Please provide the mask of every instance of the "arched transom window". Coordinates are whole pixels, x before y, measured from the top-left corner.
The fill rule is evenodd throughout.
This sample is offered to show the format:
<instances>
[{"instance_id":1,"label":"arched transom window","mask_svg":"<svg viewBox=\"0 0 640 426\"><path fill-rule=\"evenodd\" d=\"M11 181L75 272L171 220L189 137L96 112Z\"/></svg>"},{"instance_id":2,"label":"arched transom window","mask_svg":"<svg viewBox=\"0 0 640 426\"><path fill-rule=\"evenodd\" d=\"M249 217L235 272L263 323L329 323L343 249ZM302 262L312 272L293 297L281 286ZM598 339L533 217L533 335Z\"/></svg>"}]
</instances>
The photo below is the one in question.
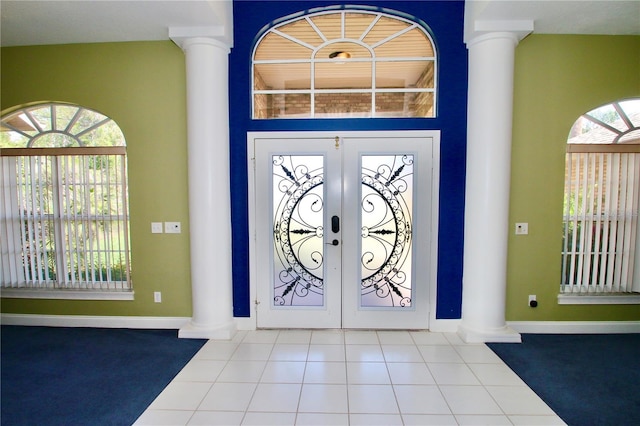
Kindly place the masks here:
<instances>
[{"instance_id":1,"label":"arched transom window","mask_svg":"<svg viewBox=\"0 0 640 426\"><path fill-rule=\"evenodd\" d=\"M42 103L18 109L2 115L0 130L0 246L0 285L3 297L86 299L133 299L130 273L129 224L125 138L119 126L110 118L93 110L76 105L60 103Z\"/></svg>"},{"instance_id":2,"label":"arched transom window","mask_svg":"<svg viewBox=\"0 0 640 426\"><path fill-rule=\"evenodd\" d=\"M253 56L253 119L285 118L358 117L436 117L437 62L435 46L424 26L405 18L367 10L324 10L318 12L296 17L274 25L264 32L256 44Z\"/></svg>"}]
</instances>

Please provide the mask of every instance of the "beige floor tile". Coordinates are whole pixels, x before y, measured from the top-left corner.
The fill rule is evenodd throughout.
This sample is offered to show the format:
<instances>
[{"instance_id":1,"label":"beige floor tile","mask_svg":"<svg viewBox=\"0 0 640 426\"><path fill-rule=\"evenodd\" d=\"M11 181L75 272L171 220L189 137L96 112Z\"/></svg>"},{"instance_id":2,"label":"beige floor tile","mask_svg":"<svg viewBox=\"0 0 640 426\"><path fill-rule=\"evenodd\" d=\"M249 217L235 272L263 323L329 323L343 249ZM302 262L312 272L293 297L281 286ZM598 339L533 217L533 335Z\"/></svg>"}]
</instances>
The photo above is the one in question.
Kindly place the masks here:
<instances>
[{"instance_id":1,"label":"beige floor tile","mask_svg":"<svg viewBox=\"0 0 640 426\"><path fill-rule=\"evenodd\" d=\"M486 415L502 415L503 412L483 386L440 386L440 390L454 415L460 415L479 414Z\"/></svg>"},{"instance_id":2,"label":"beige floor tile","mask_svg":"<svg viewBox=\"0 0 640 426\"><path fill-rule=\"evenodd\" d=\"M199 410L212 411L235 411L244 412L248 407L254 392L257 386L255 383L214 383L211 388L202 401L198 408Z\"/></svg>"},{"instance_id":3,"label":"beige floor tile","mask_svg":"<svg viewBox=\"0 0 640 426\"><path fill-rule=\"evenodd\" d=\"M360 344L356 345L346 345L346 360L349 362L384 362L384 356L380 345L366 344Z\"/></svg>"},{"instance_id":4,"label":"beige floor tile","mask_svg":"<svg viewBox=\"0 0 640 426\"><path fill-rule=\"evenodd\" d=\"M246 382L257 383L260 379L267 363L267 361L229 361L218 377L217 381L222 382Z\"/></svg>"},{"instance_id":5,"label":"beige floor tile","mask_svg":"<svg viewBox=\"0 0 640 426\"><path fill-rule=\"evenodd\" d=\"M261 383L257 386L247 411L260 412L265 412L294 413L297 411L301 388L302 384L279 384Z\"/></svg>"},{"instance_id":6,"label":"beige floor tile","mask_svg":"<svg viewBox=\"0 0 640 426\"><path fill-rule=\"evenodd\" d=\"M386 362L390 363L397 362L424 362L422 355L415 345L389 344L382 344L381 346L383 353Z\"/></svg>"},{"instance_id":7,"label":"beige floor tile","mask_svg":"<svg viewBox=\"0 0 640 426\"><path fill-rule=\"evenodd\" d=\"M338 414L334 413L304 413L298 412L296 420L296 426L349 426L349 415L345 413Z\"/></svg>"},{"instance_id":8,"label":"beige floor tile","mask_svg":"<svg viewBox=\"0 0 640 426\"><path fill-rule=\"evenodd\" d=\"M402 426L403 424L402 417L398 414L350 414L350 426Z\"/></svg>"},{"instance_id":9,"label":"beige floor tile","mask_svg":"<svg viewBox=\"0 0 640 426\"><path fill-rule=\"evenodd\" d=\"M449 407L438 386L432 385L394 385L394 389L399 407L402 414L433 414L444 415L451 414Z\"/></svg>"},{"instance_id":10,"label":"beige floor tile","mask_svg":"<svg viewBox=\"0 0 640 426\"><path fill-rule=\"evenodd\" d=\"M471 370L466 364L436 363L426 363L437 384L444 385L479 385L480 383Z\"/></svg>"},{"instance_id":11,"label":"beige floor tile","mask_svg":"<svg viewBox=\"0 0 640 426\"><path fill-rule=\"evenodd\" d=\"M491 426L512 425L508 417L503 415L456 415L456 419L459 425L464 426Z\"/></svg>"},{"instance_id":12,"label":"beige floor tile","mask_svg":"<svg viewBox=\"0 0 640 426\"><path fill-rule=\"evenodd\" d=\"M459 355L451 345L419 345L418 348L425 362L430 363L464 363L463 359Z\"/></svg>"},{"instance_id":13,"label":"beige floor tile","mask_svg":"<svg viewBox=\"0 0 640 426\"><path fill-rule=\"evenodd\" d=\"M350 413L359 414L398 414L399 412L392 386L390 385L348 385L348 397Z\"/></svg>"},{"instance_id":14,"label":"beige floor tile","mask_svg":"<svg viewBox=\"0 0 640 426\"><path fill-rule=\"evenodd\" d=\"M291 426L295 425L296 413L285 412L281 413L259 412L247 412L242 423L243 426Z\"/></svg>"},{"instance_id":15,"label":"beige floor tile","mask_svg":"<svg viewBox=\"0 0 640 426\"><path fill-rule=\"evenodd\" d=\"M402 414L403 421L405 426L443 426L458 425L454 416L452 415L424 415L406 414Z\"/></svg>"},{"instance_id":16,"label":"beige floor tile","mask_svg":"<svg viewBox=\"0 0 640 426\"><path fill-rule=\"evenodd\" d=\"M349 409L347 402L347 386L343 384L336 385L332 384L305 384L303 385L298 410L300 412L329 413L348 413Z\"/></svg>"},{"instance_id":17,"label":"beige floor tile","mask_svg":"<svg viewBox=\"0 0 640 426\"><path fill-rule=\"evenodd\" d=\"M344 362L345 360L345 346L341 344L311 344L309 347L307 361Z\"/></svg>"},{"instance_id":18,"label":"beige floor tile","mask_svg":"<svg viewBox=\"0 0 640 426\"><path fill-rule=\"evenodd\" d=\"M435 381L425 363L388 363L387 367L391 380L392 384L435 384Z\"/></svg>"},{"instance_id":19,"label":"beige floor tile","mask_svg":"<svg viewBox=\"0 0 640 426\"><path fill-rule=\"evenodd\" d=\"M305 374L306 364L305 362L275 361L271 361L267 363L260 379L260 383L302 383Z\"/></svg>"},{"instance_id":20,"label":"beige floor tile","mask_svg":"<svg viewBox=\"0 0 640 426\"><path fill-rule=\"evenodd\" d=\"M240 426L245 413L243 412L208 411L196 411L191 418L188 424L190 426Z\"/></svg>"},{"instance_id":21,"label":"beige floor tile","mask_svg":"<svg viewBox=\"0 0 640 426\"><path fill-rule=\"evenodd\" d=\"M553 415L553 412L544 401L528 387L518 386L486 386L488 391L507 415Z\"/></svg>"},{"instance_id":22,"label":"beige floor tile","mask_svg":"<svg viewBox=\"0 0 640 426\"><path fill-rule=\"evenodd\" d=\"M518 425L560 425L565 424L529 387L484 344L465 344L456 333L434 333L426 331L308 330L258 330L237 332L231 341L209 341L201 349L137 420L137 425L320 425L489 425L511 424Z\"/></svg>"},{"instance_id":23,"label":"beige floor tile","mask_svg":"<svg viewBox=\"0 0 640 426\"><path fill-rule=\"evenodd\" d=\"M189 410L162 410L148 409L134 422L134 426L171 426L186 425L194 412Z\"/></svg>"},{"instance_id":24,"label":"beige floor tile","mask_svg":"<svg viewBox=\"0 0 640 426\"><path fill-rule=\"evenodd\" d=\"M347 379L346 366L344 362L308 362L306 365L306 369L304 375L304 383L310 383L337 384L347 384Z\"/></svg>"},{"instance_id":25,"label":"beige floor tile","mask_svg":"<svg viewBox=\"0 0 640 426\"><path fill-rule=\"evenodd\" d=\"M180 381L209 382L214 382L222 371L226 364L226 361L212 360L194 359L183 368L173 380Z\"/></svg>"},{"instance_id":26,"label":"beige floor tile","mask_svg":"<svg viewBox=\"0 0 640 426\"><path fill-rule=\"evenodd\" d=\"M173 381L164 389L152 403L149 408L154 409L179 410L196 410L207 393L211 389L212 383L179 382Z\"/></svg>"},{"instance_id":27,"label":"beige floor tile","mask_svg":"<svg viewBox=\"0 0 640 426\"><path fill-rule=\"evenodd\" d=\"M347 372L347 380L349 384L391 384L391 382L386 363L376 362L347 362L346 366Z\"/></svg>"}]
</instances>

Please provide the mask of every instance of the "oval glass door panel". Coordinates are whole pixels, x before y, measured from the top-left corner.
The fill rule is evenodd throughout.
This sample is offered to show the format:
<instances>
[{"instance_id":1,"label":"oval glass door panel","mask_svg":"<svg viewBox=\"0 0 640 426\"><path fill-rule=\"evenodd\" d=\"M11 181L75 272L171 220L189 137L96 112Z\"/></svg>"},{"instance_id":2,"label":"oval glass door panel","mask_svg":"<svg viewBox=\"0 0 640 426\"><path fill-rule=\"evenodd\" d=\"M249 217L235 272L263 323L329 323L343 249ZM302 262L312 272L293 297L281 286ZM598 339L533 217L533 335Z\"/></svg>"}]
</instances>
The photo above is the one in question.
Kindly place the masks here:
<instances>
[{"instance_id":1,"label":"oval glass door panel","mask_svg":"<svg viewBox=\"0 0 640 426\"><path fill-rule=\"evenodd\" d=\"M323 228L324 210L324 157L320 155L272 155L273 245L273 298L272 302L274 307L296 306L324 306L324 232Z\"/></svg>"},{"instance_id":2,"label":"oval glass door panel","mask_svg":"<svg viewBox=\"0 0 640 426\"><path fill-rule=\"evenodd\" d=\"M361 293L360 306L364 308L371 307L408 308L412 307L412 217L414 189L413 155L361 155L362 184L361 189Z\"/></svg>"}]
</instances>

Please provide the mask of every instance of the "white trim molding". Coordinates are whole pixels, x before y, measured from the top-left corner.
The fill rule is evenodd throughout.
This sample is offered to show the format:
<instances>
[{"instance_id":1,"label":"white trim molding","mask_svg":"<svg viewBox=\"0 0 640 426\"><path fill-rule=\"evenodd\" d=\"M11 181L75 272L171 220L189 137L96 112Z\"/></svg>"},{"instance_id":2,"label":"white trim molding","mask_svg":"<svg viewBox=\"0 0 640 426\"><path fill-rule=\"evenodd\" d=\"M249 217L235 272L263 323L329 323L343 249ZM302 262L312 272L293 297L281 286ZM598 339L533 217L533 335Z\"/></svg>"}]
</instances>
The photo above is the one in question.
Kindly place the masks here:
<instances>
[{"instance_id":1,"label":"white trim molding","mask_svg":"<svg viewBox=\"0 0 640 426\"><path fill-rule=\"evenodd\" d=\"M273 131L247 132L248 203L249 221L249 269L250 299L252 303L250 310L250 317L242 318L235 317L238 330L253 330L258 327L257 308L258 297L257 284L259 273L257 266L257 258L262 254L258 252L256 241L256 216L258 215L256 203L256 175L255 164L256 158L255 141L260 138L271 139L289 139L334 138L337 134L342 138L381 138L394 137L423 138L428 137L433 138L432 154L431 187L432 196L429 229L431 234L430 239L430 260L429 291L428 295L430 311L428 329L435 332L456 332L460 323L461 319L445 320L437 320L435 316L437 299L437 271L439 215L440 171L440 130L413 130L391 131L384 130L380 131L315 131Z\"/></svg>"},{"instance_id":2,"label":"white trim molding","mask_svg":"<svg viewBox=\"0 0 640 426\"><path fill-rule=\"evenodd\" d=\"M125 316L97 316L75 315L51 315L29 314L20 314L2 313L0 317L2 325L39 326L62 327L81 327L114 328L151 329L179 329L189 322L190 317L159 317Z\"/></svg>"},{"instance_id":3,"label":"white trim molding","mask_svg":"<svg viewBox=\"0 0 640 426\"><path fill-rule=\"evenodd\" d=\"M508 326L520 333L539 334L603 334L640 333L640 321L507 321Z\"/></svg>"},{"instance_id":4,"label":"white trim molding","mask_svg":"<svg viewBox=\"0 0 640 426\"><path fill-rule=\"evenodd\" d=\"M431 318L429 324L429 331L433 332L450 333L456 333L461 323L462 319L441 319Z\"/></svg>"},{"instance_id":5,"label":"white trim molding","mask_svg":"<svg viewBox=\"0 0 640 426\"><path fill-rule=\"evenodd\" d=\"M640 293L621 293L619 294L558 294L558 304L563 305L599 304L611 304L615 305L628 304L640 304Z\"/></svg>"},{"instance_id":6,"label":"white trim molding","mask_svg":"<svg viewBox=\"0 0 640 426\"><path fill-rule=\"evenodd\" d=\"M82 290L53 290L31 289L24 288L16 289L5 288L0 291L0 297L5 298L38 299L59 300L134 300L134 291L104 291Z\"/></svg>"},{"instance_id":7,"label":"white trim molding","mask_svg":"<svg viewBox=\"0 0 640 426\"><path fill-rule=\"evenodd\" d=\"M236 321L236 326L237 330L250 331L256 330L257 328L256 323L256 319L255 314L249 317L234 317L235 323Z\"/></svg>"}]
</instances>

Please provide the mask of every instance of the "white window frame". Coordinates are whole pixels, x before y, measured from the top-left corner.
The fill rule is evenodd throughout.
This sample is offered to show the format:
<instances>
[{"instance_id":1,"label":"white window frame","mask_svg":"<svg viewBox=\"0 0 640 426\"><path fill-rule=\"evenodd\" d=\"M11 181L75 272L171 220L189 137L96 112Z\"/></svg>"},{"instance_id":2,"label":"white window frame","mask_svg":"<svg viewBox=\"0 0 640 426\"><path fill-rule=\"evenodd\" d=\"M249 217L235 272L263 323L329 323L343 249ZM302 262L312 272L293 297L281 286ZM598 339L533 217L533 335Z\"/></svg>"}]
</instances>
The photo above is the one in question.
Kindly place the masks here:
<instances>
[{"instance_id":1,"label":"white window frame","mask_svg":"<svg viewBox=\"0 0 640 426\"><path fill-rule=\"evenodd\" d=\"M25 147L17 148L5 138L0 149L0 195L3 206L0 210L0 262L1 296L7 298L28 298L106 300L133 300L134 293L131 281L126 153L122 132L112 120L94 111L79 106L55 103L33 105L2 116L3 130L9 130ZM104 124L115 125L119 134L106 142L119 146L97 146L85 137ZM88 161L112 161L117 170L106 173L88 165ZM57 118L58 106L76 111L72 118L63 125ZM46 136L54 134L68 142L68 146L51 148L40 146L55 142ZM23 182L18 179L18 166L28 170L30 178ZM45 189L53 198L48 204L36 196ZM31 112L50 110L49 117L37 117ZM83 114L91 115L92 120L80 123ZM42 171L37 168L44 163L51 169ZM110 200L106 211L102 196ZM53 236L44 237L45 226ZM45 238L52 244L53 250L46 247ZM87 226L96 227L87 233ZM113 263L118 256L121 263ZM111 211L115 201L116 211ZM48 257L55 252L53 260Z\"/></svg>"},{"instance_id":2,"label":"white window frame","mask_svg":"<svg viewBox=\"0 0 640 426\"><path fill-rule=\"evenodd\" d=\"M565 204L563 218L562 278L558 298L558 304L640 304L640 225L638 215L640 200L640 98L625 105L635 105L636 111L625 111L622 101L603 106L581 116L575 123L567 145L565 173ZM598 118L598 111L610 111L610 118ZM585 126L588 120L589 132L579 129Z\"/></svg>"},{"instance_id":3,"label":"white window frame","mask_svg":"<svg viewBox=\"0 0 640 426\"><path fill-rule=\"evenodd\" d=\"M428 31L421 25L406 18L386 13L376 12L360 9L349 9L340 11L332 10L326 10L296 17L277 24L270 28L261 35L254 48L252 55L251 80L251 92L252 118L256 120L255 99L255 95L263 94L267 95L310 94L310 115L301 117L287 116L267 119L320 118L315 110L315 94L366 93L371 93L371 110L367 118L383 117L388 118L437 118L437 104L438 70L436 45ZM370 51L371 58L351 58L343 61L356 62L370 62L372 67L371 82L371 89L320 89L315 87L315 63L335 63L337 59L318 58L316 53L327 46L338 42L346 42L356 44ZM433 62L434 78L433 88L376 88L376 64L383 62L406 62L408 61L428 61ZM255 65L264 64L299 64L308 62L310 69L310 89L273 89L255 90ZM389 116L376 114L376 94L381 93L433 93L433 115L428 117L407 117L399 115ZM434 56L416 57L400 57L382 58L376 57L374 49L378 46L400 36L413 29L420 29L428 39L433 49ZM310 50L310 58L305 60L296 59L288 60L255 60L256 53L263 39L270 33L277 34ZM366 44L363 40L374 25L382 16L408 23L408 27L372 45ZM277 30L281 27L300 20L306 20L324 41L317 46L313 46ZM357 39L345 38L345 13L371 14L375 16L374 20L366 31ZM341 14L342 27L341 33L344 37L328 39L313 23L310 18L328 14ZM322 118L353 118L339 113L322 115Z\"/></svg>"}]
</instances>

